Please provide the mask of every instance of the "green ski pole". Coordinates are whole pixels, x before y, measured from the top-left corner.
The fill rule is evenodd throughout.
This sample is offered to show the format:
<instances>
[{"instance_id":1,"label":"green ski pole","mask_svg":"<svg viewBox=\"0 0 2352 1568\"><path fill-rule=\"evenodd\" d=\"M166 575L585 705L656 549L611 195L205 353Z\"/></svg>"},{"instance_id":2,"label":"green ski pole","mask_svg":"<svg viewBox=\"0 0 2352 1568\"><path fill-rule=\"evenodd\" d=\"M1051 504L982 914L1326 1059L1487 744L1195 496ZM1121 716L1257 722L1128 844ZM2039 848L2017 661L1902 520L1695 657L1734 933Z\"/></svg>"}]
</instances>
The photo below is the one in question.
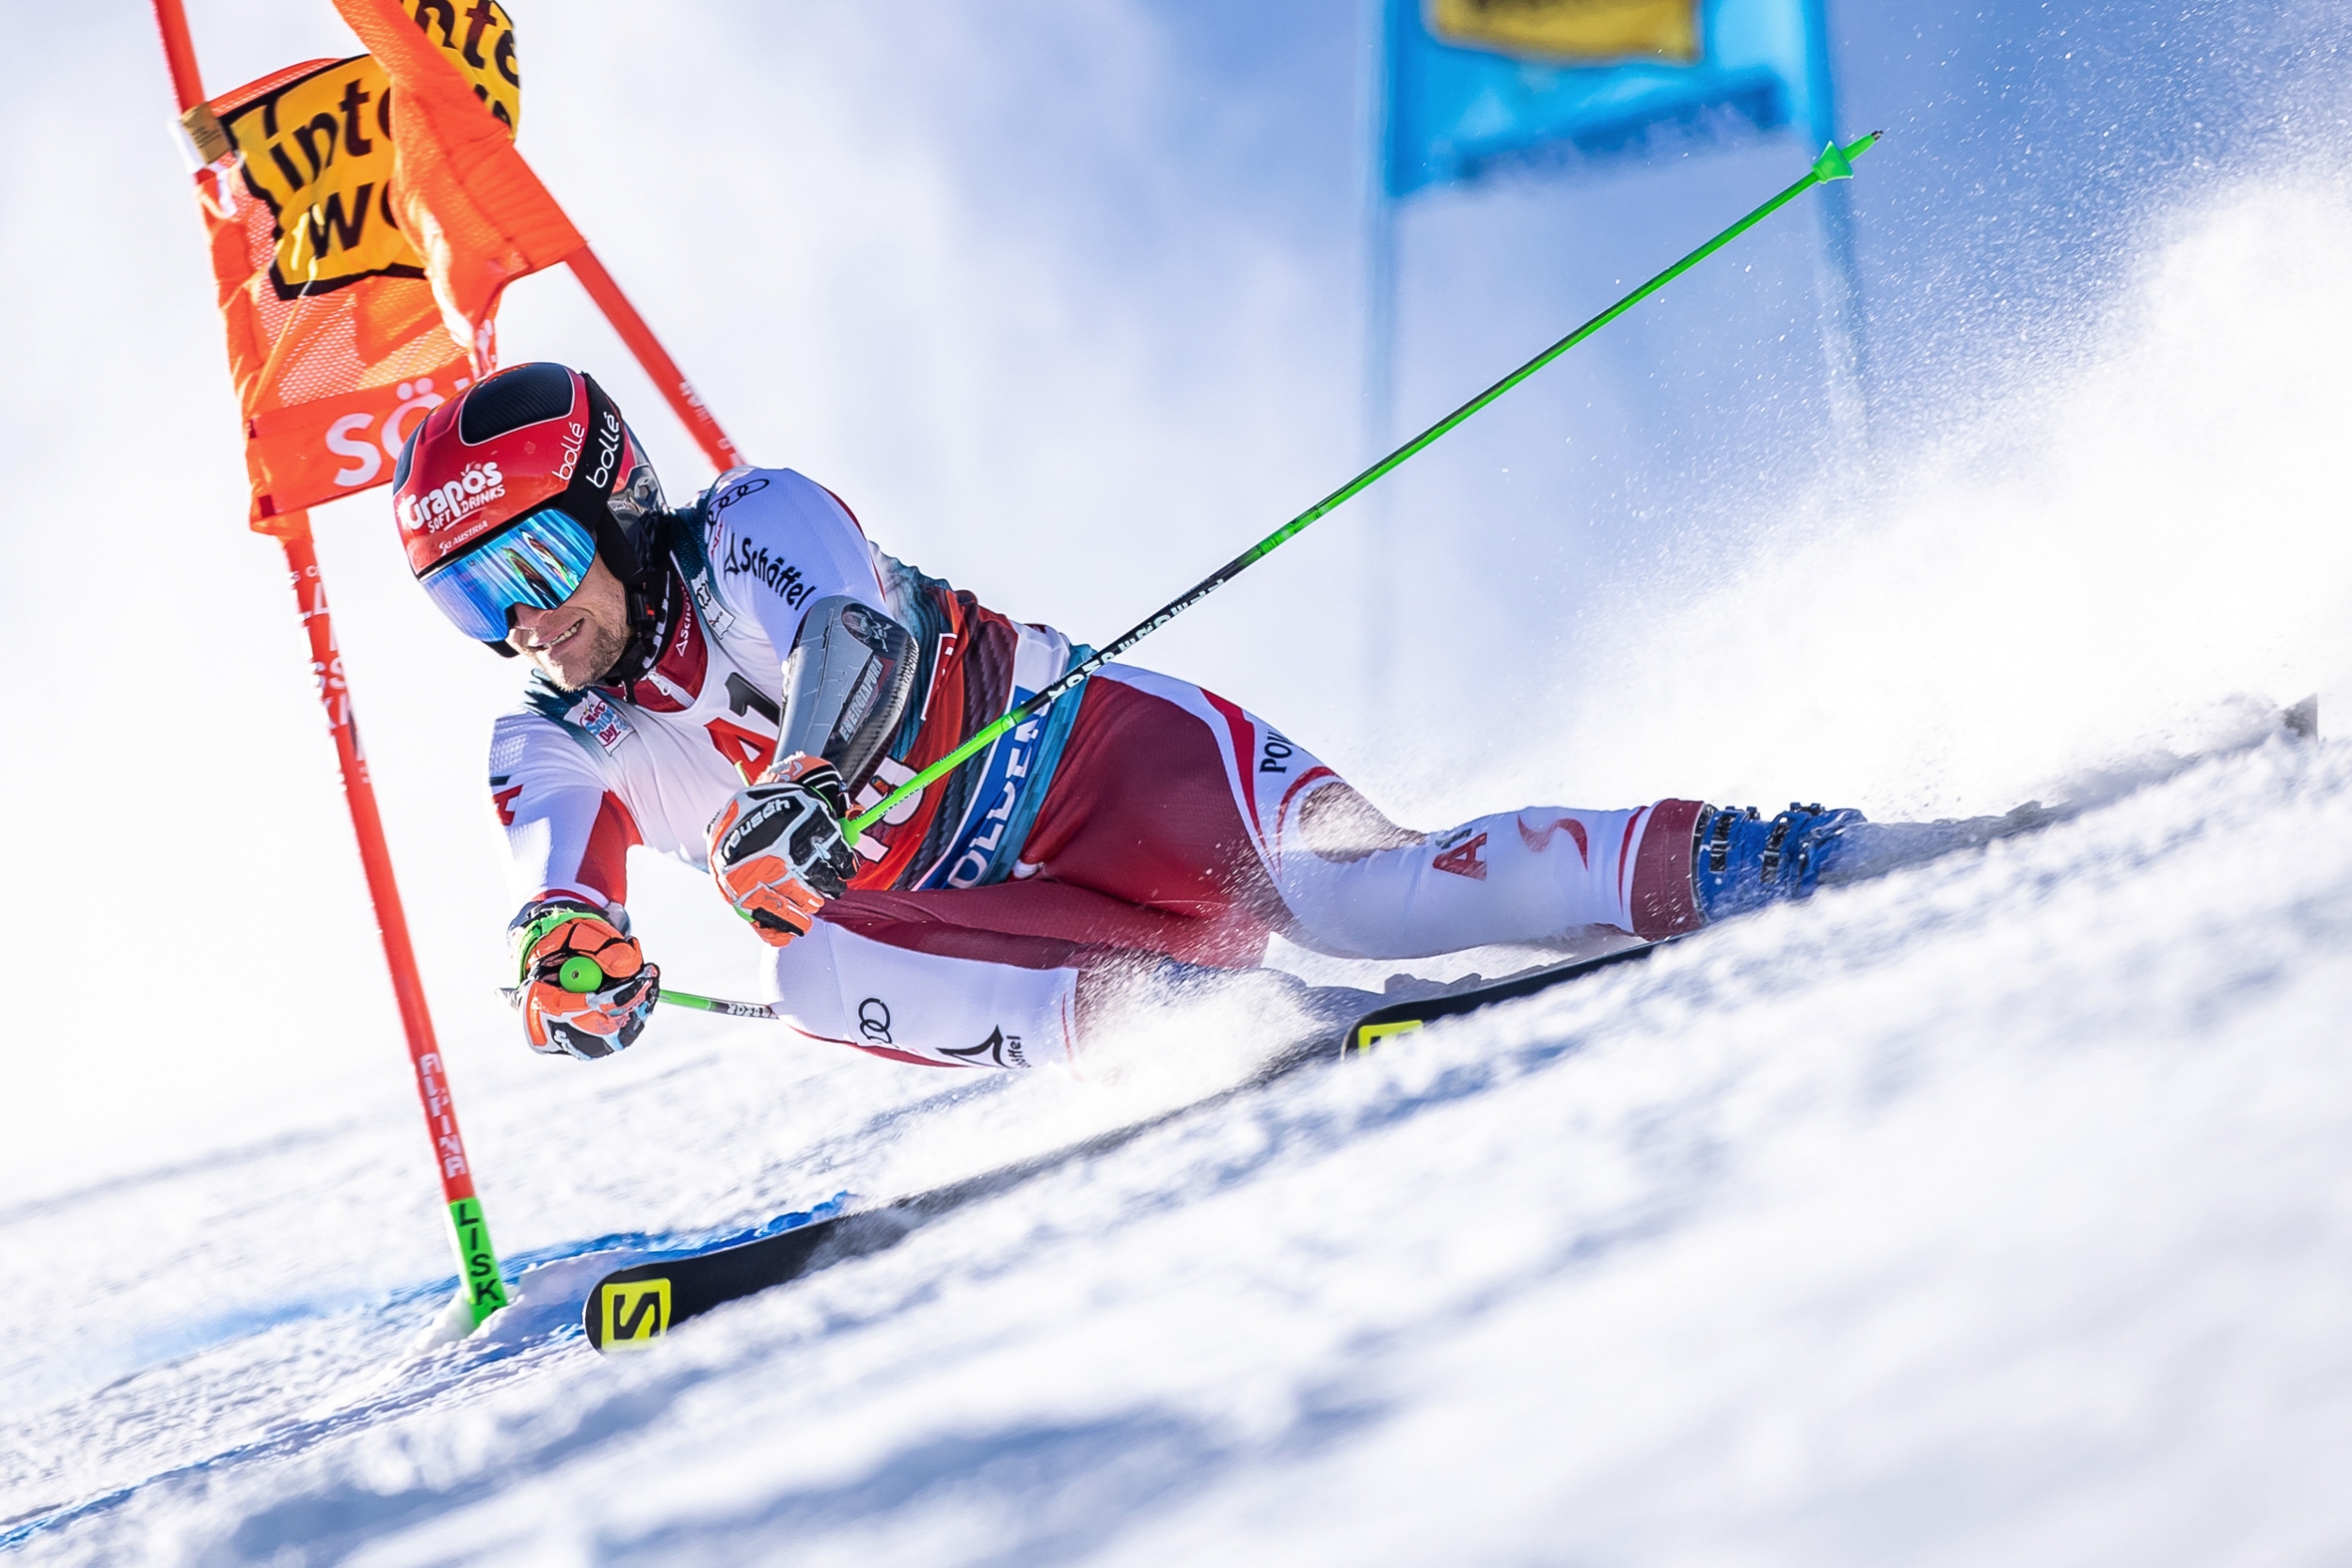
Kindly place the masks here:
<instances>
[{"instance_id":1,"label":"green ski pole","mask_svg":"<svg viewBox=\"0 0 2352 1568\"><path fill-rule=\"evenodd\" d=\"M735 1017L770 1021L781 1021L772 1005L712 997L678 990L663 986L660 992L660 1004ZM566 975L562 982L570 990L595 990L594 986L583 988L574 986Z\"/></svg>"},{"instance_id":2,"label":"green ski pole","mask_svg":"<svg viewBox=\"0 0 2352 1568\"><path fill-rule=\"evenodd\" d=\"M1841 148L1831 142L1803 177L1392 451L1200 581L1186 592L903 783L882 800L844 824L844 835L852 843L899 803L935 782L1085 682L1093 673L1314 523L1372 485L1574 347L1815 185L1852 176L1851 160L1867 153L1883 133L1872 132Z\"/></svg>"},{"instance_id":3,"label":"green ski pole","mask_svg":"<svg viewBox=\"0 0 2352 1568\"><path fill-rule=\"evenodd\" d=\"M782 1017L771 1004L719 998L684 991L664 985L659 988L658 998L660 1005L737 1017L780 1022ZM602 989L610 979L593 958L578 954L563 961L556 974L557 984L574 994L588 994ZM510 990L502 992L511 999L517 993Z\"/></svg>"}]
</instances>

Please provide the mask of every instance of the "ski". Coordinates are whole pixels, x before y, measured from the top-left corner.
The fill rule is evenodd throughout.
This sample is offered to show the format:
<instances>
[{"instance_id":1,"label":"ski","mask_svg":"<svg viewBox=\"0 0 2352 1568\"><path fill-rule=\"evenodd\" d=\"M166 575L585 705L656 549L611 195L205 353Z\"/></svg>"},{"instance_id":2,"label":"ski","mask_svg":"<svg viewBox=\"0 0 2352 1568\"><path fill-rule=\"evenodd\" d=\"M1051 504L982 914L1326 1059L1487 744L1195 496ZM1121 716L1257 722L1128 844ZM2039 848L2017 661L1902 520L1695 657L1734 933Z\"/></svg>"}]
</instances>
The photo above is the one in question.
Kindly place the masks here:
<instances>
[{"instance_id":1,"label":"ski","mask_svg":"<svg viewBox=\"0 0 2352 1568\"><path fill-rule=\"evenodd\" d=\"M694 1316L839 1262L884 1250L930 1220L1072 1163L1111 1151L1169 1122L1208 1111L1312 1061L1333 1059L1327 1035L1310 1050L1289 1053L1231 1089L1061 1148L869 1209L818 1218L798 1227L745 1242L619 1269L601 1277L582 1304L582 1324L591 1344L600 1352L645 1347Z\"/></svg>"},{"instance_id":2,"label":"ski","mask_svg":"<svg viewBox=\"0 0 2352 1568\"><path fill-rule=\"evenodd\" d=\"M1339 1052L1343 1058L1364 1055L1384 1040L1420 1030L1435 1021L1474 1013L1498 1004L1524 998L1618 964L1642 960L1680 938L1672 937L1626 947L1594 958L1563 962L1454 992L1385 1006L1362 1014L1343 1036Z\"/></svg>"},{"instance_id":3,"label":"ski","mask_svg":"<svg viewBox=\"0 0 2352 1568\"><path fill-rule=\"evenodd\" d=\"M1678 937L1634 944L1593 958L1565 961L1490 982L1475 979L1419 999L1388 1003L1356 1015L1334 1044L1328 1034L1272 1060L1247 1080L1207 1098L1055 1151L873 1208L813 1218L803 1225L744 1242L617 1270L601 1277L582 1306L586 1338L599 1351L644 1347L697 1315L839 1262L885 1249L932 1219L1075 1161L1105 1153L1180 1118L1201 1115L1315 1062L1347 1061L1436 1022L1534 995L1609 968L1645 959ZM2011 814L2012 824L1992 834L2002 838L2059 821L2205 759L2188 756L2119 781L2103 797L2050 813L2030 805ZM2271 712L2266 722L2206 756L2249 749L2281 733L2300 742L2315 738L2319 725L2315 697ZM770 1006L665 992L665 1000L750 1018L775 1018ZM1364 992L1318 992L1328 1007Z\"/></svg>"},{"instance_id":4,"label":"ski","mask_svg":"<svg viewBox=\"0 0 2352 1568\"><path fill-rule=\"evenodd\" d=\"M1569 961L1426 999L1389 1005L1364 1013L1349 1030L1341 1044L1342 1056L1360 1056L1390 1038L1420 1030L1436 1020L1473 1013L1500 1003L1528 996L1615 964L1645 959L1661 947L1682 939L1678 936L1629 946L1595 958ZM2318 696L2314 694L2288 706L2267 710L2267 720L2211 752L2172 759L2137 776L2127 774L2118 781L2135 789L2213 757L2249 750L2281 736L2295 742L2315 741L2319 733ZM2088 800L2053 812L2030 804L2010 814L2007 825L1990 836L2008 837L2067 819L2127 791L2113 791L2106 799ZM1979 845L1956 843L1950 852Z\"/></svg>"},{"instance_id":5,"label":"ski","mask_svg":"<svg viewBox=\"0 0 2352 1568\"><path fill-rule=\"evenodd\" d=\"M591 1344L600 1352L645 1347L694 1316L841 1261L884 1250L930 1220L1073 1161L1109 1151L1169 1121L1221 1101L1264 1080L1260 1078L1204 1101L1046 1154L870 1209L829 1216L755 1240L617 1270L601 1277L583 1302L582 1324Z\"/></svg>"},{"instance_id":6,"label":"ski","mask_svg":"<svg viewBox=\"0 0 2352 1568\"><path fill-rule=\"evenodd\" d=\"M619 1269L601 1277L582 1304L582 1326L591 1344L600 1352L647 1347L685 1322L711 1309L846 1260L883 1250L930 1220L1075 1161L1102 1155L1181 1118L1201 1115L1313 1063L1329 1063L1361 1053L1372 1043L1411 1031L1438 1019L1457 1016L1544 990L1610 966L1644 958L1662 943L1651 942L1591 958L1565 962L1422 1000L1386 1005L1358 1017L1335 1042L1329 1033L1272 1061L1241 1084L1194 1102L1040 1156L870 1209L817 1218L802 1226L738 1243Z\"/></svg>"},{"instance_id":7,"label":"ski","mask_svg":"<svg viewBox=\"0 0 2352 1568\"><path fill-rule=\"evenodd\" d=\"M838 1216L735 1245L619 1270L604 1276L591 1291L582 1317L589 1341L599 1351L649 1345L677 1323L723 1304L786 1281L805 1271L811 1257L832 1238Z\"/></svg>"}]
</instances>

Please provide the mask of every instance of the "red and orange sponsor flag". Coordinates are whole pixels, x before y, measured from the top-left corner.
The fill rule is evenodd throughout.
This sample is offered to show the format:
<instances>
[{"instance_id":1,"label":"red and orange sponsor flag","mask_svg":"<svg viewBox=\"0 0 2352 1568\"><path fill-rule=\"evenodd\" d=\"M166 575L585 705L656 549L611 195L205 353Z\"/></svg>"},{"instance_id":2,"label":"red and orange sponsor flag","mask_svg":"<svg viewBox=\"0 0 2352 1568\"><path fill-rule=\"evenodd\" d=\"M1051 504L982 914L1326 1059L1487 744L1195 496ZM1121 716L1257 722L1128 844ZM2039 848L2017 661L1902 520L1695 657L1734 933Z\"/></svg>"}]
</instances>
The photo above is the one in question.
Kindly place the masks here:
<instances>
[{"instance_id":1,"label":"red and orange sponsor flag","mask_svg":"<svg viewBox=\"0 0 2352 1568\"><path fill-rule=\"evenodd\" d=\"M397 160L392 202L404 230L423 257L426 275L451 335L476 344L476 364L485 371L491 363L489 326L501 291L515 279L564 261L587 243L513 145L512 102L486 88L482 71L511 66L512 30L492 0L479 0L460 14L446 0L335 0L336 8L388 74L401 104L391 126Z\"/></svg>"},{"instance_id":2,"label":"red and orange sponsor flag","mask_svg":"<svg viewBox=\"0 0 2352 1568\"><path fill-rule=\"evenodd\" d=\"M183 119L206 164L198 180L232 372L246 428L253 527L281 533L291 514L388 481L404 440L427 410L465 388L490 362L494 291L456 334L447 326L426 255L415 242L419 202L402 192L404 121L438 118L439 108L413 117L401 103L406 85L372 55L294 65L192 109ZM412 0L414 14L384 0L413 51L429 57L441 75L462 83L468 112L503 144L519 118L519 83L512 22L495 0L476 0L461 11L448 0ZM447 260L460 274L481 265L459 247Z\"/></svg>"}]
</instances>

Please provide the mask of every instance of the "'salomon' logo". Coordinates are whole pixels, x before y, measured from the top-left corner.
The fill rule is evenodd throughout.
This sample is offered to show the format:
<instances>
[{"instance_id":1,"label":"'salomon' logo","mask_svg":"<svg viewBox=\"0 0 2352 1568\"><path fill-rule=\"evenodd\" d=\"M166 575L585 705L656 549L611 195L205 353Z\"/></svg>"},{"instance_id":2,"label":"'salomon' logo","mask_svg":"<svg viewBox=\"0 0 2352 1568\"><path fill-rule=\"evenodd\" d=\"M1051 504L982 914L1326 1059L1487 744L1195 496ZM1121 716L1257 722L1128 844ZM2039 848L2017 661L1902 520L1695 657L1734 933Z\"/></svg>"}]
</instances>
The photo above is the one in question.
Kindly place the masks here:
<instances>
[{"instance_id":1,"label":"'salomon' logo","mask_svg":"<svg viewBox=\"0 0 2352 1568\"><path fill-rule=\"evenodd\" d=\"M607 1283L600 1287L601 1343L605 1348L644 1346L666 1333L670 1323L672 1305L671 1280L665 1277L625 1283Z\"/></svg>"}]
</instances>

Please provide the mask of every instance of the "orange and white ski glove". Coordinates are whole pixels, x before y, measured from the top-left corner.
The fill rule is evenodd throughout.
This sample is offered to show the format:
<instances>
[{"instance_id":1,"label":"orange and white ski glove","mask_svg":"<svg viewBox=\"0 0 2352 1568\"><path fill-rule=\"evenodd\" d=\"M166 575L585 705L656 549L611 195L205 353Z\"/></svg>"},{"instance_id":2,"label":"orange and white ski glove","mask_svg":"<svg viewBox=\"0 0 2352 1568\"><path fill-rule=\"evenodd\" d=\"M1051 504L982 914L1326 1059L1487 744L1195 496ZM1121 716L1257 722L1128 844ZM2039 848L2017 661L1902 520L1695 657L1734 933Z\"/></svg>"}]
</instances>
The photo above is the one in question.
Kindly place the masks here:
<instances>
[{"instance_id":1,"label":"orange and white ski glove","mask_svg":"<svg viewBox=\"0 0 2352 1568\"><path fill-rule=\"evenodd\" d=\"M596 1060L633 1044L660 999L659 968L644 960L638 942L601 911L573 899L548 897L526 906L510 927L518 971L517 987L507 994L523 1015L529 1042L534 1051Z\"/></svg>"},{"instance_id":2,"label":"orange and white ski glove","mask_svg":"<svg viewBox=\"0 0 2352 1568\"><path fill-rule=\"evenodd\" d=\"M822 760L797 753L775 764L757 781L733 796L709 823L707 832L708 864L720 893L769 944L782 947L808 930L825 901L843 895L857 869L856 859L842 832L843 792L838 771Z\"/></svg>"}]
</instances>

